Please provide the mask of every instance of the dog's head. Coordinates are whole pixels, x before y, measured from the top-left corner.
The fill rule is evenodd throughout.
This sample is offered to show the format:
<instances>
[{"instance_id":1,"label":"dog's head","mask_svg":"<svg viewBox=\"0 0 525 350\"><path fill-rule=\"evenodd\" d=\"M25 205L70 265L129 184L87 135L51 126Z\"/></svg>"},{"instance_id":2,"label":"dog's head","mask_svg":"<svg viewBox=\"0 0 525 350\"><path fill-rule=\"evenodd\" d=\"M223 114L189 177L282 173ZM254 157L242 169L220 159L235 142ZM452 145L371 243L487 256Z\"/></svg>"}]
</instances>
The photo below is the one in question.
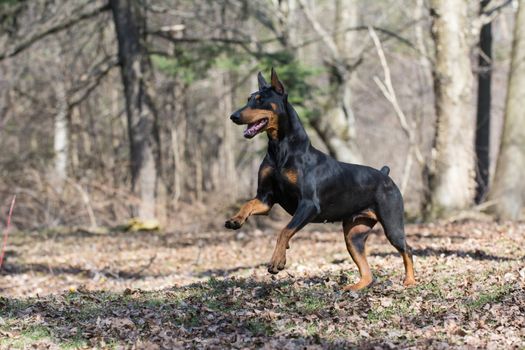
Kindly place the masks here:
<instances>
[{"instance_id":1,"label":"dog's head","mask_svg":"<svg viewBox=\"0 0 525 350\"><path fill-rule=\"evenodd\" d=\"M272 139L278 138L279 132L280 120L285 113L287 95L284 86L278 77L273 67L271 73L271 84L268 84L260 72L258 74L258 78L259 90L251 94L248 98L247 104L232 114L230 118L233 122L239 125L247 124L247 128L244 132L244 137L251 138L265 130Z\"/></svg>"}]
</instances>

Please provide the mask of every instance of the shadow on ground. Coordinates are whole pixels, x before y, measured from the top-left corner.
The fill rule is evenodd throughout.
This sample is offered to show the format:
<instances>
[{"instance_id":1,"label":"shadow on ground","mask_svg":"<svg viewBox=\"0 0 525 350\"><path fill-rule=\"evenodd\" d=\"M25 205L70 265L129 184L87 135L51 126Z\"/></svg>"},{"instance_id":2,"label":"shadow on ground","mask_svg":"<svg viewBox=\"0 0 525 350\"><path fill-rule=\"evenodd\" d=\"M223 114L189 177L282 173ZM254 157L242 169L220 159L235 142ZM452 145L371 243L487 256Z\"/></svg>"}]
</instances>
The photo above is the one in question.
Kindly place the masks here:
<instances>
[{"instance_id":1,"label":"shadow on ground","mask_svg":"<svg viewBox=\"0 0 525 350\"><path fill-rule=\"evenodd\" d=\"M0 298L0 305L4 322L0 330L6 337L0 344L16 346L54 344L71 347L95 346L102 347L119 345L155 348L200 347L214 348L235 347L303 348L309 346L317 346L328 349L365 348L391 348L410 345L425 346L440 345L439 337L426 337L416 340L385 333L381 328L373 325L380 321L389 325L391 315L398 317L396 325L406 329L429 326L446 317L441 311L424 310L413 314L404 304L422 291L417 289L408 290L404 295L394 290L374 288L358 294L341 293L338 283L328 283L333 276L315 278L263 282L246 279L211 280L181 288L175 288L153 292L127 290L123 293L80 291L42 298L14 299ZM386 296L401 302L400 312L379 314L372 299ZM508 289L498 300L515 292Z\"/></svg>"},{"instance_id":2,"label":"shadow on ground","mask_svg":"<svg viewBox=\"0 0 525 350\"><path fill-rule=\"evenodd\" d=\"M133 280L142 279L148 277L161 277L166 275L164 274L156 274L145 272L147 266L135 272L116 269L90 269L73 266L48 264L30 263L6 263L2 268L0 275L9 275L24 274L28 273L33 274L44 274L56 276L61 275L69 275L80 276L86 278L94 278L99 275L109 278L128 280Z\"/></svg>"},{"instance_id":3,"label":"shadow on ground","mask_svg":"<svg viewBox=\"0 0 525 350\"><path fill-rule=\"evenodd\" d=\"M412 254L415 256L425 257L432 256L439 256L448 257L453 256L461 258L470 258L474 260L485 261L515 261L524 259L508 258L510 257L499 256L491 254L479 249L471 250L456 250L452 249L442 248L424 247L426 248L412 249ZM374 252L369 255L384 257L398 254L394 252Z\"/></svg>"},{"instance_id":4,"label":"shadow on ground","mask_svg":"<svg viewBox=\"0 0 525 350\"><path fill-rule=\"evenodd\" d=\"M213 279L209 282L157 292L126 291L122 294L82 291L44 298L16 299L0 298L0 304L7 324L18 324L22 330L12 344L25 345L19 343L24 337L44 343L49 342L69 346L106 346L110 344L145 346L155 345L166 348L185 346L194 347L250 346L261 347L271 340L274 347L286 346L301 347L318 344L326 348L347 348L358 344L350 342L324 339L317 334L297 336L291 339L276 336L277 331L275 314L283 313L282 321L290 323L288 327L292 326L293 318L307 312L324 311L291 306L295 303L284 294L291 290L291 282L256 282L246 279L236 279L221 281ZM304 289L302 297L309 295L309 291ZM278 300L279 307L272 306L274 300Z\"/></svg>"}]
</instances>

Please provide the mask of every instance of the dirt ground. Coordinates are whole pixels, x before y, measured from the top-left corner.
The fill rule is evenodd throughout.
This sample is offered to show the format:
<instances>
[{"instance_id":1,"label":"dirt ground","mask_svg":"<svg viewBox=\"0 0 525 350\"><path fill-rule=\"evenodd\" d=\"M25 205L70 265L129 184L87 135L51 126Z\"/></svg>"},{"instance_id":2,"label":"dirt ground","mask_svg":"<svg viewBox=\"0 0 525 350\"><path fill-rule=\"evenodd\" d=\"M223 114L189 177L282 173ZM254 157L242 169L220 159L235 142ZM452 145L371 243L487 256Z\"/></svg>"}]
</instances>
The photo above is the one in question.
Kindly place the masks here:
<instances>
[{"instance_id":1,"label":"dirt ground","mask_svg":"<svg viewBox=\"0 0 525 350\"><path fill-rule=\"evenodd\" d=\"M44 232L16 232L9 239L6 260L0 275L0 348L240 348L310 349L359 347L364 348L525 348L525 223L464 222L421 225L407 225L408 240L414 251L417 285L407 289L402 287L403 269L402 260L377 226L368 242L369 259L376 279L372 287L358 293L341 291L343 286L357 281L357 270L346 250L339 226L314 226L295 235L288 251L287 268L273 278L264 268L272 253L276 232L246 228L240 231L180 232L110 232L99 234L81 230L51 230Z\"/></svg>"}]
</instances>

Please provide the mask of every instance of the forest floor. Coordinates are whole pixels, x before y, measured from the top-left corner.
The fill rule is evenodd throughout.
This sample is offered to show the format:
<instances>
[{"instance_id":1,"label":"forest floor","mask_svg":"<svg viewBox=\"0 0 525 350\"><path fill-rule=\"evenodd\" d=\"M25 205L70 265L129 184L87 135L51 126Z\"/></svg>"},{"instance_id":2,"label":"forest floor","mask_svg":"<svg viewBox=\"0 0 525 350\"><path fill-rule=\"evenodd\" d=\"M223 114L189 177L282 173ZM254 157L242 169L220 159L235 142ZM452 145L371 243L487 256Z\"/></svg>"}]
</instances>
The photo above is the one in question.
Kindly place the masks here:
<instances>
[{"instance_id":1,"label":"forest floor","mask_svg":"<svg viewBox=\"0 0 525 350\"><path fill-rule=\"evenodd\" d=\"M213 231L188 233L118 232L96 234L81 230L52 230L45 232L18 232L9 237L6 261L0 274L0 348L129 348L146 349L169 348L267 348L272 349L367 348L525 348L525 223L460 222L407 226L408 240L414 250L417 285L411 288L402 287L403 261L386 240L380 229L376 229L369 239L369 258L376 280L373 286L361 292L342 292L342 286L357 281L357 270L346 250L341 231L337 226L327 226L298 233L291 243L286 270L274 277L267 274L265 266L274 246L275 232L246 229L240 232Z\"/></svg>"}]
</instances>

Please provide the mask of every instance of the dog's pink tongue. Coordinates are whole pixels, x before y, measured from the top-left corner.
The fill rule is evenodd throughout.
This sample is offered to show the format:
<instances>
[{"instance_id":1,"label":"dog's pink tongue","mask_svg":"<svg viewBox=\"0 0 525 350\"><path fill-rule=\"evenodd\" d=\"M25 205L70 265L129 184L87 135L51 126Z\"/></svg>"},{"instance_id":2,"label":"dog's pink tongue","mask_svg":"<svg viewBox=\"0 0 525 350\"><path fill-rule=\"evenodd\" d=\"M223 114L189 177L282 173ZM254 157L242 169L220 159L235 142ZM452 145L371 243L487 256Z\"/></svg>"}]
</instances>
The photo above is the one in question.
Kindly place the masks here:
<instances>
[{"instance_id":1,"label":"dog's pink tongue","mask_svg":"<svg viewBox=\"0 0 525 350\"><path fill-rule=\"evenodd\" d=\"M249 125L245 131L244 132L244 136L246 137L250 137L254 136L257 130L257 124L252 124L254 125Z\"/></svg>"},{"instance_id":2,"label":"dog's pink tongue","mask_svg":"<svg viewBox=\"0 0 525 350\"><path fill-rule=\"evenodd\" d=\"M265 119L260 121L253 124L249 124L247 128L244 132L244 136L247 137L253 137L260 129L265 123Z\"/></svg>"}]
</instances>

